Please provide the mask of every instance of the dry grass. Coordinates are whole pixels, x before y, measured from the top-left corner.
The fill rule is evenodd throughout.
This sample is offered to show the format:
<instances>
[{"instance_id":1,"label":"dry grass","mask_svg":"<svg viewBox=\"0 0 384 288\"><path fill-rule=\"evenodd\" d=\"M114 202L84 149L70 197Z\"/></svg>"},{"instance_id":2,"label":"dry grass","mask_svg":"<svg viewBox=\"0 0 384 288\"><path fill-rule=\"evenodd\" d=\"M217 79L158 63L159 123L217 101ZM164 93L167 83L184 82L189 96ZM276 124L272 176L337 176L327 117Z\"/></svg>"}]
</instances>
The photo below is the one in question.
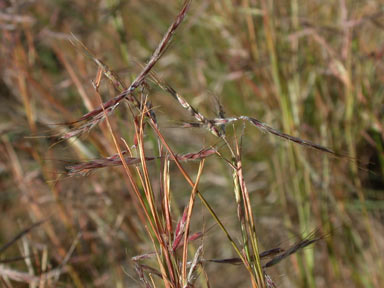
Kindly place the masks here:
<instances>
[{"instance_id":1,"label":"dry grass","mask_svg":"<svg viewBox=\"0 0 384 288\"><path fill-rule=\"evenodd\" d=\"M0 282L6 287L154 287L381 287L384 251L383 198L384 155L383 104L383 5L378 1L276 1L102 1L0 1L1 72L0 87L1 106L0 179L2 216L0 240Z\"/></svg>"}]
</instances>

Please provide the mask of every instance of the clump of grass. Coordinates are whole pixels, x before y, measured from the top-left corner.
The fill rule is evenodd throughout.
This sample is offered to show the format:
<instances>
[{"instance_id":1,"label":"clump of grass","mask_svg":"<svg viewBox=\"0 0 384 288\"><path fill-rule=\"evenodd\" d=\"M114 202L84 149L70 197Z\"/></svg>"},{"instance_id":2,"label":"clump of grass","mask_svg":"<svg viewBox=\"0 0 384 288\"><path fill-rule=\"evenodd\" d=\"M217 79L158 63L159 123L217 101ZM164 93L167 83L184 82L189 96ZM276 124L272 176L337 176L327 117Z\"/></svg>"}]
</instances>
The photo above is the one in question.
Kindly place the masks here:
<instances>
[{"instance_id":1,"label":"clump of grass","mask_svg":"<svg viewBox=\"0 0 384 288\"><path fill-rule=\"evenodd\" d=\"M79 127L72 128L71 132L65 133L62 138L67 139L87 132L102 121L106 119L118 153L107 158L95 160L85 163L69 166L69 175L82 174L97 168L120 165L124 166L127 175L140 204L138 208L145 217L144 225L154 245L155 252L134 258L135 260L152 257L157 258L158 269L141 264L137 264L136 269L143 283L148 287L152 287L145 272L159 276L166 287L187 287L192 286L198 264L202 263L201 259L203 246L199 246L187 274L188 255L187 250L189 240L197 238L189 232L192 213L196 197L198 195L226 235L237 253L241 261L249 272L253 287L264 287L273 285L265 281L265 273L264 269L276 264L288 256L305 247L317 241L322 238L305 240L285 251L279 249L280 254L264 265L261 264L256 226L249 195L243 175L241 156L241 148L236 138L234 149L227 140L225 126L239 120L247 121L263 131L305 146L336 155L333 151L320 145L283 133L252 117L244 116L224 118L225 112L221 104L219 117L212 120L208 119L182 97L169 85L162 81L151 71L164 52L171 37L187 13L191 1L186 1L175 20L171 25L150 59L141 72L127 89L118 76L92 54L80 41L75 38L75 44L83 49L86 53L99 66L99 72L94 87L98 89L102 72L121 93L71 124L82 123ZM169 147L159 129L155 114L149 101L145 85L147 76L151 76L152 80L169 94L199 122L187 123L184 127L200 127L206 129L216 136L222 139L232 156L232 160L226 160L233 171L234 191L242 237L242 248L238 246L232 238L216 214L197 188L204 165L204 158L216 151L212 149L178 156ZM172 219L169 202L169 192L166 187L162 187L162 197L156 201L147 167L147 162L157 159L162 159L163 167L167 166L168 157L174 161L192 188L189 204L185 209L182 217L177 226L175 231L172 230ZM132 152L126 143L126 151L121 150L108 119L122 100L126 100L133 105L131 111L135 126L135 144L139 157L132 157ZM143 141L144 130L146 120L150 124L158 138L159 152L162 156L156 157L146 157ZM179 161L201 159L196 181L192 181L181 165ZM137 176L140 180L143 191L139 188L129 167L135 164L141 164L136 167ZM181 260L176 254L176 248L183 246L183 251ZM134 94L135 89L142 87L140 101ZM162 179L170 179L167 169L161 176ZM157 201L162 203L160 210L156 209L159 205ZM137 115L132 109L137 109ZM127 153L131 157L124 157Z\"/></svg>"},{"instance_id":2,"label":"clump of grass","mask_svg":"<svg viewBox=\"0 0 384 288\"><path fill-rule=\"evenodd\" d=\"M162 6L152 2L149 10L142 1L129 4L100 1L104 11L75 4L73 8L88 12L70 23L81 23L81 29L70 29L80 36L71 35L60 13L40 22L47 3L31 4L33 17L18 15L23 9L9 9L0 16L0 27L3 31L0 61L4 67L0 89L9 111L4 111L5 125L1 125L0 172L8 195L4 206L9 217L1 221L6 226L2 231L13 231L0 246L0 278L8 288L15 280L33 286L54 286L64 283L78 287L135 285L147 287L211 287L213 283L259 287L294 286L311 287L380 286L382 261L376 257L381 250L380 224L373 215L381 210L377 195L363 187L364 176L359 175L356 161L339 161L359 158L357 145L366 138L372 147L382 147L378 96L372 98L376 107L369 107L367 95L374 95L381 88L373 69L369 61L383 56L379 48L364 56L368 44L360 30L371 24L376 27L382 12L369 13L368 5L358 13L344 1L340 1L340 15L329 5L310 2L302 7L295 1L276 5L262 0L259 7L250 1L201 3L185 0L169 26L170 3ZM79 92L86 111L77 121L71 108ZM20 135L40 134L42 127L53 128L53 138L19 138ZM216 116L205 105L205 95L216 94ZM52 171L62 162L66 177L52 182ZM181 117L182 121L177 130L165 129L164 118L175 120ZM81 160L64 162L69 146ZM293 245L276 244L287 237L287 231L297 239ZM16 234L14 220L20 218L27 228ZM144 65L132 60L130 54L150 58ZM328 14L341 23L321 24ZM58 111L66 123L52 126L56 122ZM312 249L305 249L321 240L327 243ZM37 26L50 20L52 25L42 30ZM128 68L110 69L122 65L118 59L124 59ZM255 128L272 136L260 138ZM30 128L27 132L14 129L14 125ZM162 38L156 40L157 31L166 31ZM368 126L378 133L371 138ZM143 38L141 30L153 31ZM113 95L108 101L102 100L105 94ZM123 273L122 264L132 268ZM131 79L128 86L121 79ZM205 222L214 223L208 230ZM51 214L49 221L39 222ZM34 224L24 223L29 217ZM354 115L360 124L353 124ZM377 124L371 127L368 118ZM332 237L324 237L332 230ZM178 38L172 44L174 33Z\"/></svg>"}]
</instances>

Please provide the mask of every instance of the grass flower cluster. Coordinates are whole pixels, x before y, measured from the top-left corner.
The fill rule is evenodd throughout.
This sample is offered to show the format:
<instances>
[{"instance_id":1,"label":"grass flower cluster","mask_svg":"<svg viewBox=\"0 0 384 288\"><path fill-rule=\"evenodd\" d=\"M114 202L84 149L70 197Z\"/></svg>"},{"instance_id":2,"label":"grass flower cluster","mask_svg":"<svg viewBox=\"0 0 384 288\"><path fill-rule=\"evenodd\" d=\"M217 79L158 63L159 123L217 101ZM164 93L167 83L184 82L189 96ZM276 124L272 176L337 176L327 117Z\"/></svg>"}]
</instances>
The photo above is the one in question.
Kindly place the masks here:
<instances>
[{"instance_id":1,"label":"grass flower cluster","mask_svg":"<svg viewBox=\"0 0 384 288\"><path fill-rule=\"evenodd\" d=\"M383 100L383 48L378 36L383 36L384 9L378 0L367 3L300 1L182 1L91 1L80 4L75 1L21 1L17 3L0 0L1 60L0 96L2 100L0 156L1 203L5 216L0 222L0 282L5 287L165 287L173 288L204 287L379 287L383 280L384 233L383 217L384 159Z\"/></svg>"}]
</instances>

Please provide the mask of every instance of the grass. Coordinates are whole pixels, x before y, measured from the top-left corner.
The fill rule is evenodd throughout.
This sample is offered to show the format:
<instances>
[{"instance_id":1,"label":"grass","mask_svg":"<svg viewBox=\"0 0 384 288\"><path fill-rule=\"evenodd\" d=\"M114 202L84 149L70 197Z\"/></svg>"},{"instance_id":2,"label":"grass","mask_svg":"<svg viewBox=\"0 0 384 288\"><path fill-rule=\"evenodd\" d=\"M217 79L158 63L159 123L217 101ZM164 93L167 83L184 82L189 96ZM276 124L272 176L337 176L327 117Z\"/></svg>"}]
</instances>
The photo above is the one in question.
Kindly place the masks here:
<instances>
[{"instance_id":1,"label":"grass","mask_svg":"<svg viewBox=\"0 0 384 288\"><path fill-rule=\"evenodd\" d=\"M6 216L1 219L0 250L0 278L4 287L98 287L381 287L383 265L383 191L382 62L383 7L379 2L285 1L185 1L101 1L90 3L40 1L21 4L0 2L1 54L1 142L0 149L1 205Z\"/></svg>"}]
</instances>

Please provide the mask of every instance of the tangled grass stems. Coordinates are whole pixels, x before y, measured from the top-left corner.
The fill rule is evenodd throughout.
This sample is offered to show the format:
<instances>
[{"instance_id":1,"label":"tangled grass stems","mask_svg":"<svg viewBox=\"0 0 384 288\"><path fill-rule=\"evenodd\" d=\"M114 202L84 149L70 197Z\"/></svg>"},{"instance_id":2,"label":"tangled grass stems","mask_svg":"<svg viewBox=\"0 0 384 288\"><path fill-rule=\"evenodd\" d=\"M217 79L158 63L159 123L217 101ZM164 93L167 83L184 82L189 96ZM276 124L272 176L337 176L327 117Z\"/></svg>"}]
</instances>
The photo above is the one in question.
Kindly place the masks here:
<instances>
[{"instance_id":1,"label":"tangled grass stems","mask_svg":"<svg viewBox=\"0 0 384 288\"><path fill-rule=\"evenodd\" d=\"M95 1L84 3L72 1L71 5L41 0L24 5L18 1L2 1L0 44L1 79L0 172L3 210L6 216L2 220L0 285L13 286L110 286L177 287L181 286L218 287L255 286L259 260L266 287L274 287L273 279L279 287L381 287L383 282L381 252L383 248L381 189L383 133L381 102L383 59L381 20L384 14L377 0L355 5L354 1L308 1L304 6L298 1L193 1L188 13L188 23L172 47L168 44L160 59L133 92L98 116L77 122L75 110L84 109L91 112L109 99L124 92L144 69L148 61L185 1ZM301 237L316 227L321 231L334 231L324 246ZM189 187L168 150L151 124L151 118L194 185ZM107 115L111 126L136 186L132 186L105 120ZM323 149L329 147L334 152L345 151L354 159L361 158L360 167ZM66 172L87 177L60 177L60 181L52 180L63 167L62 163L69 166ZM198 149L214 146L218 157L200 157ZM51 214L50 220L27 234L17 234ZM185 125L177 130L166 129L163 121L181 120ZM204 109L207 95L217 95L215 109ZM272 245L290 236L301 239L293 245ZM156 68L166 81L161 81L162 90L151 76ZM28 137L47 130L58 138ZM196 181L199 164L204 158L204 168L200 180ZM208 209L224 226L223 233L208 213ZM135 269L121 269L124 264L137 268L137 281L130 274ZM184 161L179 158L189 152L197 158ZM223 235L227 232L233 241L233 250ZM206 210L199 199L200 193L208 203ZM69 123L67 127L51 125L60 121ZM78 246L73 240L79 231L81 236ZM76 158L85 162L70 162L63 160ZM192 207L187 205L194 193L195 199ZM307 245L316 245L316 249L301 249ZM130 76L134 65L138 73ZM69 29L80 37L68 34ZM240 264L234 267L223 263ZM187 214L193 208L191 219Z\"/></svg>"},{"instance_id":2,"label":"tangled grass stems","mask_svg":"<svg viewBox=\"0 0 384 288\"><path fill-rule=\"evenodd\" d=\"M263 131L295 143L338 156L333 150L306 140L283 133L256 119L248 116L226 117L223 107L219 104L219 118L208 119L176 92L174 88L160 80L151 70L163 54L174 32L184 18L191 1L185 1L183 7L152 55L148 62L130 86L126 88L117 75L105 64L94 56L76 37L73 44L82 49L87 56L92 59L99 66L98 83L102 73L109 79L118 91L123 90L120 94L104 103L100 102L100 107L86 114L73 124L80 124L69 132L63 135L63 140L86 133L105 119L118 153L103 159L98 159L68 167L69 175L82 174L97 168L122 165L139 200L141 207L151 228L148 233L153 243L157 260L161 271L156 274L162 278L166 287L190 287L193 273L201 255L201 247L196 253L191 270L187 274L189 229L196 194L198 196L222 229L250 274L253 287L265 287L271 285L263 269L271 266L299 250L319 240L304 241L288 250L283 252L264 265L261 264L255 222L248 192L242 171L241 152L239 141L235 138L235 148L231 147L226 137L225 127L229 124L239 121L246 121ZM242 236L243 254L214 211L197 188L204 164L204 158L216 152L211 149L179 156L174 154L160 132L156 118L146 94L139 101L133 93L138 87L144 87L144 82L148 75L158 85L178 102L197 122L186 123L183 127L200 127L206 129L216 136L222 139L232 155L233 180L239 220ZM190 200L183 217L182 226L178 226L174 235L171 229L171 215L167 198L164 199L163 211L159 211L156 207L156 198L153 191L147 166L147 162L157 159L164 159L164 156L154 157L147 157L143 143L144 127L147 119L158 138L160 151L164 148L192 188ZM139 113L139 118L132 109L135 127L135 136L139 157L133 157L127 145L127 151L121 150L108 118L123 99L128 100ZM193 182L179 162L187 159L201 159L197 180ZM144 195L139 190L133 179L128 165L139 165L136 169ZM183 251L181 259L181 266L179 266L177 257L174 253L180 242L183 236ZM174 236L173 244L161 235ZM143 266L136 270L143 279ZM161 213L167 219L165 227L161 219ZM145 280L146 286L151 283ZM170 244L174 249L169 250ZM97 91L98 84L94 85ZM128 151L131 156L127 157ZM169 176L163 175L165 179Z\"/></svg>"}]
</instances>

